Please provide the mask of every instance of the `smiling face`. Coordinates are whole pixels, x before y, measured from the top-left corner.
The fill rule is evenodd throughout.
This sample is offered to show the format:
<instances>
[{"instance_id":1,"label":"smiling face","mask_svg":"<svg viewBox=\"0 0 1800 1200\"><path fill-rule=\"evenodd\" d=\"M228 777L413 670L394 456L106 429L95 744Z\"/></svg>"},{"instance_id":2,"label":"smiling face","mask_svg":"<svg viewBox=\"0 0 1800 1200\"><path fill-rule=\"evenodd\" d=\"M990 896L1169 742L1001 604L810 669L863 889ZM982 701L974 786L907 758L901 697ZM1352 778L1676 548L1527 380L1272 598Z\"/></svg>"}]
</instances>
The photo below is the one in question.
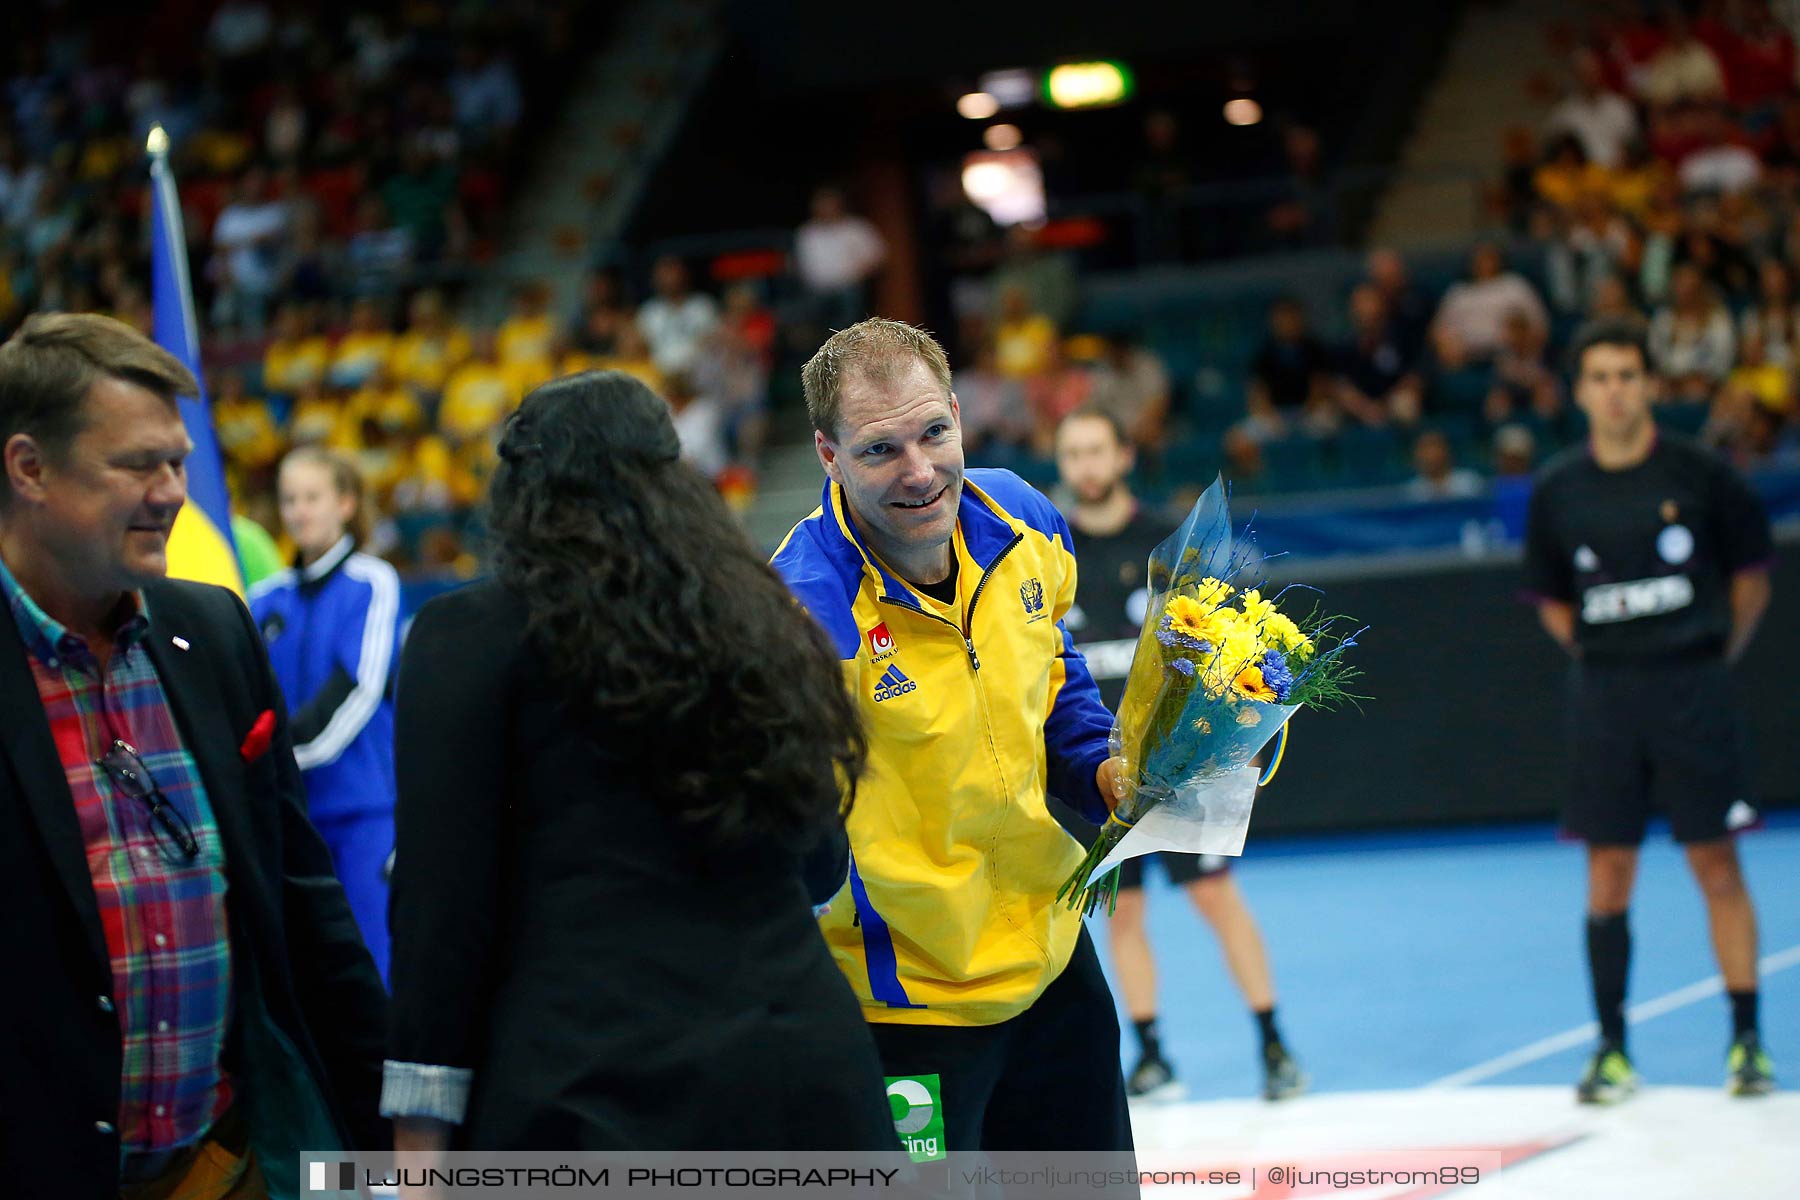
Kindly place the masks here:
<instances>
[{"instance_id":1,"label":"smiling face","mask_svg":"<svg viewBox=\"0 0 1800 1200\"><path fill-rule=\"evenodd\" d=\"M92 386L82 404L83 426L61 455L50 454L24 434L14 436L6 446L6 466L14 492L9 509L28 504L30 532L68 591L88 598L134 590L167 574L167 538L186 497L185 459L192 449L177 406L144 386L105 376Z\"/></svg>"},{"instance_id":2,"label":"smiling face","mask_svg":"<svg viewBox=\"0 0 1800 1200\"><path fill-rule=\"evenodd\" d=\"M897 571L917 583L937 582L948 569L948 555L962 490L964 463L958 405L922 360L913 357L883 377L858 370L845 377L834 438L816 431L815 445L824 470L843 490L852 519L872 550Z\"/></svg>"}]
</instances>

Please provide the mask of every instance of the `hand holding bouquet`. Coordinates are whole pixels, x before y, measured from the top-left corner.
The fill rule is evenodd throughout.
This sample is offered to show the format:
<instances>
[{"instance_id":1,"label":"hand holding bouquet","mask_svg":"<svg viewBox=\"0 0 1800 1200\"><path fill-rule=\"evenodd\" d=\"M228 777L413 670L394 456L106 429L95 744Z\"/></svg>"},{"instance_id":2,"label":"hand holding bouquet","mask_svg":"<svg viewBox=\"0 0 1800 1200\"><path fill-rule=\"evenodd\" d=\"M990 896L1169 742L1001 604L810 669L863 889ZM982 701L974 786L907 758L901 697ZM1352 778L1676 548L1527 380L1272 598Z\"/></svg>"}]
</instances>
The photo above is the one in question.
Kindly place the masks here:
<instances>
[{"instance_id":1,"label":"hand holding bouquet","mask_svg":"<svg viewBox=\"0 0 1800 1200\"><path fill-rule=\"evenodd\" d=\"M1222 854L1240 854L1261 774L1251 762L1300 707L1331 708L1351 697L1344 685L1357 673L1341 656L1360 632L1339 636L1345 618L1321 616L1317 607L1296 621L1278 606L1293 586L1268 599L1253 585L1258 562L1250 546L1233 540L1223 485L1215 480L1177 530L1150 555L1150 601L1112 734L1112 752L1122 760L1123 795L1090 852L1057 894L1087 912L1115 897L1119 862L1159 850Z\"/></svg>"}]
</instances>

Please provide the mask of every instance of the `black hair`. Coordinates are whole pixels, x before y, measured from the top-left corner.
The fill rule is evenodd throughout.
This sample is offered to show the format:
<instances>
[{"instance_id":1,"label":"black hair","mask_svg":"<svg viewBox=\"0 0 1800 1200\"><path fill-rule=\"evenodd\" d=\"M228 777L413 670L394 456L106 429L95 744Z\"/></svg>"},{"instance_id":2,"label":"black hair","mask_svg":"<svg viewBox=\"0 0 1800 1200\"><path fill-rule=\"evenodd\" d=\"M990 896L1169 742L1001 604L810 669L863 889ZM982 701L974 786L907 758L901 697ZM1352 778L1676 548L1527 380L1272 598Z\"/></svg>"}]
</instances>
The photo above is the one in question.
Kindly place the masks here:
<instances>
[{"instance_id":1,"label":"black hair","mask_svg":"<svg viewBox=\"0 0 1800 1200\"><path fill-rule=\"evenodd\" d=\"M1642 329L1634 323L1610 318L1590 321L1578 330L1570 345L1568 356L1570 373L1579 378L1585 353L1591 348L1602 345L1637 349L1643 368L1649 369L1650 359L1646 337Z\"/></svg>"},{"instance_id":2,"label":"black hair","mask_svg":"<svg viewBox=\"0 0 1800 1200\"><path fill-rule=\"evenodd\" d=\"M763 559L710 483L679 458L679 443L666 403L634 376L599 370L552 381L530 392L504 431L489 500L497 576L528 607L528 636L598 744L639 768L647 792L715 850L772 838L801 851L845 813L866 757L866 741L832 644Z\"/></svg>"}]
</instances>

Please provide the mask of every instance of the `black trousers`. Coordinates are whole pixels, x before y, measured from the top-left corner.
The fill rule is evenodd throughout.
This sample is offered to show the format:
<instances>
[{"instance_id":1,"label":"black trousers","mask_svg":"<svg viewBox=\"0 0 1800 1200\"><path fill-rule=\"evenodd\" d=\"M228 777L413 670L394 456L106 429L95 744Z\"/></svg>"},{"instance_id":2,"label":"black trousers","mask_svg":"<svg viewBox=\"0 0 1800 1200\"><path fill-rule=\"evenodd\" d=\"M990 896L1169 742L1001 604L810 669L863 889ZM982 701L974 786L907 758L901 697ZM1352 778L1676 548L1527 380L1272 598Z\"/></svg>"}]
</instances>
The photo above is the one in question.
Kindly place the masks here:
<instances>
[{"instance_id":1,"label":"black trousers","mask_svg":"<svg viewBox=\"0 0 1800 1200\"><path fill-rule=\"evenodd\" d=\"M870 1023L886 1076L939 1075L946 1150L951 1151L1131 1151L1134 1147L1119 1050L1119 1029L1114 1002L1085 925L1067 968L1026 1012L997 1025L973 1027L922 1026Z\"/></svg>"}]
</instances>

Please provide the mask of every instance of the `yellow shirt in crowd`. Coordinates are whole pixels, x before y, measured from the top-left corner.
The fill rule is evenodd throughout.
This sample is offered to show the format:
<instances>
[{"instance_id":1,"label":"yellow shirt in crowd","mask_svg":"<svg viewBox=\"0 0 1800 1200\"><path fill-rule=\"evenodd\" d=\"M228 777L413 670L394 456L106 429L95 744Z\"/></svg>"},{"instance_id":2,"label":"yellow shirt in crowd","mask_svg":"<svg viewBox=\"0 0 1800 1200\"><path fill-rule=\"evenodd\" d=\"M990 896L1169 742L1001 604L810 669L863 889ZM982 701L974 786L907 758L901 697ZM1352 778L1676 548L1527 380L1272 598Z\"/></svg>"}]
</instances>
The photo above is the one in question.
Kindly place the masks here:
<instances>
[{"instance_id":1,"label":"yellow shirt in crowd","mask_svg":"<svg viewBox=\"0 0 1800 1200\"><path fill-rule=\"evenodd\" d=\"M339 386L355 387L361 384L378 368L386 365L393 351L394 336L385 331L351 332L344 335L336 345L328 372L329 381Z\"/></svg>"},{"instance_id":2,"label":"yellow shirt in crowd","mask_svg":"<svg viewBox=\"0 0 1800 1200\"><path fill-rule=\"evenodd\" d=\"M447 380L439 413L439 428L453 440L464 441L481 437L498 424L517 404L521 394L515 390L515 382L507 368L497 363L470 361L457 368Z\"/></svg>"},{"instance_id":3,"label":"yellow shirt in crowd","mask_svg":"<svg viewBox=\"0 0 1800 1200\"><path fill-rule=\"evenodd\" d=\"M331 353L330 343L322 336L308 336L290 341L273 341L266 349L264 359L264 386L269 391L285 395L295 395L307 385L322 381Z\"/></svg>"},{"instance_id":4,"label":"yellow shirt in crowd","mask_svg":"<svg viewBox=\"0 0 1800 1200\"><path fill-rule=\"evenodd\" d=\"M1057 336L1054 324L1045 316L1034 314L1015 321L1002 322L995 330L996 365L1002 374L1012 378L1026 378L1041 373L1045 368Z\"/></svg>"},{"instance_id":5,"label":"yellow shirt in crowd","mask_svg":"<svg viewBox=\"0 0 1800 1200\"><path fill-rule=\"evenodd\" d=\"M506 320L497 331L496 343L500 359L505 362L548 358L556 332L555 322L547 315L529 316L514 315Z\"/></svg>"},{"instance_id":6,"label":"yellow shirt in crowd","mask_svg":"<svg viewBox=\"0 0 1800 1200\"><path fill-rule=\"evenodd\" d=\"M451 371L468 357L471 351L469 334L461 327L452 327L440 332L407 332L396 340L389 362L390 372L397 381L431 393L441 392Z\"/></svg>"}]
</instances>

